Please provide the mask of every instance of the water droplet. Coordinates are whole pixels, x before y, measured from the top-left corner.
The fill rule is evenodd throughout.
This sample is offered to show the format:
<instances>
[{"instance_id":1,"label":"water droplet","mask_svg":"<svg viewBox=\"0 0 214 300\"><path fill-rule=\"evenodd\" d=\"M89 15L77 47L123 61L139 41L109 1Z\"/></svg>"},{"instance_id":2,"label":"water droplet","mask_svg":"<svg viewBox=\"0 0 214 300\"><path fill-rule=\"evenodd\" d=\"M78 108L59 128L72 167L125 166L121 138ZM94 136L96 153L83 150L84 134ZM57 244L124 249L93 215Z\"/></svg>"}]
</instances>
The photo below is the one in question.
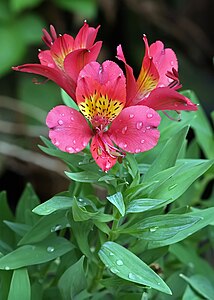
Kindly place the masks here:
<instances>
[{"instance_id":1,"label":"water droplet","mask_svg":"<svg viewBox=\"0 0 214 300\"><path fill-rule=\"evenodd\" d=\"M128 274L128 278L132 280L135 280L136 278L136 276L132 273L131 272Z\"/></svg>"},{"instance_id":2,"label":"water droplet","mask_svg":"<svg viewBox=\"0 0 214 300\"><path fill-rule=\"evenodd\" d=\"M127 148L127 144L125 144L124 143L123 148Z\"/></svg>"},{"instance_id":3,"label":"water droplet","mask_svg":"<svg viewBox=\"0 0 214 300\"><path fill-rule=\"evenodd\" d=\"M73 121L75 119L72 117L70 117L70 120Z\"/></svg>"},{"instance_id":4,"label":"water droplet","mask_svg":"<svg viewBox=\"0 0 214 300\"><path fill-rule=\"evenodd\" d=\"M64 121L63 123L63 120L59 119L61 120L58 120L58 123L60 126L63 125Z\"/></svg>"},{"instance_id":5,"label":"water droplet","mask_svg":"<svg viewBox=\"0 0 214 300\"><path fill-rule=\"evenodd\" d=\"M151 129L151 126L146 126L146 129L149 130Z\"/></svg>"},{"instance_id":6,"label":"water droplet","mask_svg":"<svg viewBox=\"0 0 214 300\"><path fill-rule=\"evenodd\" d=\"M63 113L61 113L60 116L62 116L62 117L66 115Z\"/></svg>"},{"instance_id":7,"label":"water droplet","mask_svg":"<svg viewBox=\"0 0 214 300\"><path fill-rule=\"evenodd\" d=\"M77 200L80 202L84 202L84 199L80 198Z\"/></svg>"},{"instance_id":8,"label":"water droplet","mask_svg":"<svg viewBox=\"0 0 214 300\"><path fill-rule=\"evenodd\" d=\"M156 283L159 285L160 285L160 282Z\"/></svg>"},{"instance_id":9,"label":"water droplet","mask_svg":"<svg viewBox=\"0 0 214 300\"><path fill-rule=\"evenodd\" d=\"M76 144L76 140L74 138L73 143L74 144Z\"/></svg>"},{"instance_id":10,"label":"water droplet","mask_svg":"<svg viewBox=\"0 0 214 300\"><path fill-rule=\"evenodd\" d=\"M147 118L151 119L153 116L153 114L152 113L148 113L147 116Z\"/></svg>"},{"instance_id":11,"label":"water droplet","mask_svg":"<svg viewBox=\"0 0 214 300\"><path fill-rule=\"evenodd\" d=\"M69 153L74 153L75 152L74 148L70 146L66 146L65 151Z\"/></svg>"},{"instance_id":12,"label":"water droplet","mask_svg":"<svg viewBox=\"0 0 214 300\"><path fill-rule=\"evenodd\" d=\"M119 259L116 261L116 263L118 266L122 266L123 265L123 261Z\"/></svg>"},{"instance_id":13,"label":"water droplet","mask_svg":"<svg viewBox=\"0 0 214 300\"><path fill-rule=\"evenodd\" d=\"M156 226L152 227L148 230L151 232L154 232L159 228Z\"/></svg>"},{"instance_id":14,"label":"water droplet","mask_svg":"<svg viewBox=\"0 0 214 300\"><path fill-rule=\"evenodd\" d=\"M144 123L140 121L136 123L136 128L139 130L142 128L143 124Z\"/></svg>"},{"instance_id":15,"label":"water droplet","mask_svg":"<svg viewBox=\"0 0 214 300\"><path fill-rule=\"evenodd\" d=\"M109 253L110 256L114 256L114 253L110 252Z\"/></svg>"},{"instance_id":16,"label":"water droplet","mask_svg":"<svg viewBox=\"0 0 214 300\"><path fill-rule=\"evenodd\" d=\"M174 184L170 186L169 185L168 190L171 190L175 188L175 186L176 188L178 184Z\"/></svg>"},{"instance_id":17,"label":"water droplet","mask_svg":"<svg viewBox=\"0 0 214 300\"><path fill-rule=\"evenodd\" d=\"M120 271L114 267L111 267L110 270L112 273L118 273Z\"/></svg>"},{"instance_id":18,"label":"water droplet","mask_svg":"<svg viewBox=\"0 0 214 300\"><path fill-rule=\"evenodd\" d=\"M76 149L75 147L75 152L79 152L80 150L81 149L77 147Z\"/></svg>"},{"instance_id":19,"label":"water droplet","mask_svg":"<svg viewBox=\"0 0 214 300\"><path fill-rule=\"evenodd\" d=\"M107 170L111 168L111 163L109 162L107 162L105 167L106 169Z\"/></svg>"},{"instance_id":20,"label":"water droplet","mask_svg":"<svg viewBox=\"0 0 214 300\"><path fill-rule=\"evenodd\" d=\"M60 143L58 142L60 141L54 140L53 143L55 146L59 146Z\"/></svg>"},{"instance_id":21,"label":"water droplet","mask_svg":"<svg viewBox=\"0 0 214 300\"><path fill-rule=\"evenodd\" d=\"M144 144L145 140L143 138L141 141L141 144Z\"/></svg>"},{"instance_id":22,"label":"water droplet","mask_svg":"<svg viewBox=\"0 0 214 300\"><path fill-rule=\"evenodd\" d=\"M172 61L170 62L171 66L174 66L174 61Z\"/></svg>"},{"instance_id":23,"label":"water droplet","mask_svg":"<svg viewBox=\"0 0 214 300\"><path fill-rule=\"evenodd\" d=\"M55 248L54 250L54 247L50 246L48 247L47 248L47 252L51 253L54 252Z\"/></svg>"},{"instance_id":24,"label":"water droplet","mask_svg":"<svg viewBox=\"0 0 214 300\"><path fill-rule=\"evenodd\" d=\"M56 225L51 228L51 232L54 232L59 230L63 227L62 226L58 224L59 225Z\"/></svg>"},{"instance_id":25,"label":"water droplet","mask_svg":"<svg viewBox=\"0 0 214 300\"><path fill-rule=\"evenodd\" d=\"M128 128L126 125L122 130L122 134L125 134Z\"/></svg>"},{"instance_id":26,"label":"water droplet","mask_svg":"<svg viewBox=\"0 0 214 300\"><path fill-rule=\"evenodd\" d=\"M134 114L130 114L129 117L130 119L134 118Z\"/></svg>"},{"instance_id":27,"label":"water droplet","mask_svg":"<svg viewBox=\"0 0 214 300\"><path fill-rule=\"evenodd\" d=\"M136 148L135 153L137 153L141 152L141 149L137 149Z\"/></svg>"},{"instance_id":28,"label":"water droplet","mask_svg":"<svg viewBox=\"0 0 214 300\"><path fill-rule=\"evenodd\" d=\"M85 147L87 146L88 142L87 141L83 141L82 145Z\"/></svg>"},{"instance_id":29,"label":"water droplet","mask_svg":"<svg viewBox=\"0 0 214 300\"><path fill-rule=\"evenodd\" d=\"M9 266L5 266L4 269L6 270L10 270L10 267Z\"/></svg>"}]
</instances>

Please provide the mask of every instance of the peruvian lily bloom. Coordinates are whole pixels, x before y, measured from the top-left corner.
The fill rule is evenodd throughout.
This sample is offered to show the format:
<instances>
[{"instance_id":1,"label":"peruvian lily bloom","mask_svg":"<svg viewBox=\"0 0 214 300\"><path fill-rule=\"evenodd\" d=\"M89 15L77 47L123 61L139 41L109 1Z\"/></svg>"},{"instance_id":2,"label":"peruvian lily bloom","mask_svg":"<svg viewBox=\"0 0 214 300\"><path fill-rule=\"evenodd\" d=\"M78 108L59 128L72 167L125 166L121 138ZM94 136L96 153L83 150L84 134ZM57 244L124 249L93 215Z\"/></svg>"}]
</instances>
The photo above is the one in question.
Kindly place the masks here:
<instances>
[{"instance_id":1,"label":"peruvian lily bloom","mask_svg":"<svg viewBox=\"0 0 214 300\"><path fill-rule=\"evenodd\" d=\"M145 45L145 52L139 76L136 80L133 74L133 69L127 63L124 56L121 45L118 46L117 51L117 57L125 64L127 80L127 97L126 106L135 105L144 105L152 108L155 110L173 110L179 112L181 110L185 110L192 111L197 110L197 105L193 103L186 97L176 91L183 86L179 83L178 72L178 64L176 56L173 50L168 48L165 49L163 44L161 41L157 41L149 46L145 34L143 38Z\"/></svg>"},{"instance_id":2,"label":"peruvian lily bloom","mask_svg":"<svg viewBox=\"0 0 214 300\"><path fill-rule=\"evenodd\" d=\"M13 67L13 70L41 75L53 81L62 88L75 100L76 83L80 70L88 63L97 59L99 53L102 45L101 41L94 43L99 27L96 28L90 27L85 21L84 24L77 34L76 38L74 38L70 35L66 34L58 36L53 26L50 26L50 34L44 29L42 38L45 43L50 49L48 50L40 51L38 56L41 64L26 64L15 67Z\"/></svg>"},{"instance_id":3,"label":"peruvian lily bloom","mask_svg":"<svg viewBox=\"0 0 214 300\"><path fill-rule=\"evenodd\" d=\"M76 98L80 112L72 108L63 105L57 106L49 112L46 121L47 125L50 129L49 136L53 144L63 151L71 153L76 153L84 149L91 139L90 150L95 161L103 171L108 171L117 161L117 159L125 156L125 152L136 153L143 152L151 149L157 144L160 134L157 128L160 122L160 115L152 109L146 106L132 106L126 107L126 80L123 72L116 63L110 61L106 61L101 65L97 62L92 62L86 65L80 73L77 81Z\"/></svg>"}]
</instances>

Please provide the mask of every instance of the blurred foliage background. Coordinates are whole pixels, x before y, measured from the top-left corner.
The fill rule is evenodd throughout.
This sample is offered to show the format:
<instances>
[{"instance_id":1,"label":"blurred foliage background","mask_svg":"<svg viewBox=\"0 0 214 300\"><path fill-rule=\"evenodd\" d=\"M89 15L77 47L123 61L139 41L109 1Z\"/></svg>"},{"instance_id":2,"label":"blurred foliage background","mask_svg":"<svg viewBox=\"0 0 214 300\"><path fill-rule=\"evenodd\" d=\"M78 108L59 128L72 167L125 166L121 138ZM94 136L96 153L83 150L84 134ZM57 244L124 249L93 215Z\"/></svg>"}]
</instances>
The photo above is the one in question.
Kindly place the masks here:
<instances>
[{"instance_id":1,"label":"blurred foliage background","mask_svg":"<svg viewBox=\"0 0 214 300\"><path fill-rule=\"evenodd\" d=\"M48 28L50 24L54 25L59 33L69 33L75 37L85 18L91 26L101 25L97 40L104 40L102 51L99 57L100 62L106 59L115 59L117 44L122 44L127 60L134 68L137 74L141 65L144 49L142 34L146 33L150 43L158 39L162 40L166 46L172 48L178 56L180 77L184 89L191 89L195 91L208 115L213 110L214 78L213 69L214 31L214 4L213 0L106 0L0 0L0 78L0 190L6 189L10 203L15 203L27 182L31 182L42 200L46 200L54 194L67 188L68 182L64 175L64 165L58 161L46 156L36 146L41 143L39 136L49 134L45 125L45 118L48 110L61 102L60 89L51 82L38 85L32 83L35 76L12 71L10 67L21 64L37 62L38 48L45 48L41 41L42 28ZM38 78L40 82L44 82L43 78Z\"/></svg>"}]
</instances>

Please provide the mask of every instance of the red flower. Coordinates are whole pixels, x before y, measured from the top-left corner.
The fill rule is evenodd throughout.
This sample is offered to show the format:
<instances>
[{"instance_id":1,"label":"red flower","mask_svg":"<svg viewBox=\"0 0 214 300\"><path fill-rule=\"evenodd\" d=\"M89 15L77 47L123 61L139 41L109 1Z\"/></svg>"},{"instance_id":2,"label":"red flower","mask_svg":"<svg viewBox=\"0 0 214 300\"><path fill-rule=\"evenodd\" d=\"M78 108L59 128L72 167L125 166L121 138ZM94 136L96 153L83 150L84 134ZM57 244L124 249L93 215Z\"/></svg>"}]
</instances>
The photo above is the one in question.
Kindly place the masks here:
<instances>
[{"instance_id":1,"label":"red flower","mask_svg":"<svg viewBox=\"0 0 214 300\"><path fill-rule=\"evenodd\" d=\"M146 151L154 147L157 143L160 134L157 128L160 122L160 116L153 109L146 106L132 106L126 107L126 80L122 71L117 64L111 61L106 61L101 65L96 62L92 62L86 65L82 70L79 75L77 83L76 96L77 103L80 109L81 113L74 109L63 105L58 106L52 109L49 113L46 121L47 125L50 129L49 136L53 143L60 149L67 152L74 153L78 152L84 149L92 138L90 149L93 157L102 170L107 171L114 165L119 157L124 157L126 151L132 153L136 153ZM114 145L119 147L118 149Z\"/></svg>"},{"instance_id":2,"label":"red flower","mask_svg":"<svg viewBox=\"0 0 214 300\"><path fill-rule=\"evenodd\" d=\"M137 80L135 78L133 74L133 70L126 62L121 45L118 46L117 51L117 57L124 62L126 70L127 82L127 99L126 106L135 105L145 105L154 109L155 110L173 110L177 111L182 110L197 110L197 105L193 103L186 97L178 93L177 90L182 87L178 78L178 64L176 56L172 49L167 48L165 49L163 44L161 41L157 41L149 46L145 34L143 38L145 45L145 52L140 73Z\"/></svg>"},{"instance_id":3,"label":"red flower","mask_svg":"<svg viewBox=\"0 0 214 300\"><path fill-rule=\"evenodd\" d=\"M88 63L97 59L99 53L102 45L101 41L94 43L99 27L95 28L91 27L85 22L75 38L67 34L57 36L55 29L51 24L50 29L50 35L44 28L43 31L44 34L42 39L51 50L40 51L39 56L40 64L26 64L19 66L13 68L14 70L24 72L32 73L44 76L53 81L62 88L75 100L76 83L80 70Z\"/></svg>"}]
</instances>

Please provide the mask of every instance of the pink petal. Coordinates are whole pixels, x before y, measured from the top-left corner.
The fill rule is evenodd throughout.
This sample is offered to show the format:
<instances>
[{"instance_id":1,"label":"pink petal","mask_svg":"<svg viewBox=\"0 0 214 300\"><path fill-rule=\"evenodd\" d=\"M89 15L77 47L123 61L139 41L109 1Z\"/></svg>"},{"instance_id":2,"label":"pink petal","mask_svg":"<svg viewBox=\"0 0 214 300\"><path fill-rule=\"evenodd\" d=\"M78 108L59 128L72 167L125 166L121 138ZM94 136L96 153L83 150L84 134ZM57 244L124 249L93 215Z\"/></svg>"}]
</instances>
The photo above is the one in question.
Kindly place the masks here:
<instances>
[{"instance_id":1,"label":"pink petal","mask_svg":"<svg viewBox=\"0 0 214 300\"><path fill-rule=\"evenodd\" d=\"M58 68L55 63L51 55L50 50L44 50L46 51L41 51L38 56L41 64L47 66L51 68L56 68L56 69Z\"/></svg>"},{"instance_id":2,"label":"pink petal","mask_svg":"<svg viewBox=\"0 0 214 300\"><path fill-rule=\"evenodd\" d=\"M62 35L64 36L59 36L54 42L50 49L51 55L56 63L63 66L63 62L65 58L73 49L74 41L73 37L67 34Z\"/></svg>"},{"instance_id":3,"label":"pink petal","mask_svg":"<svg viewBox=\"0 0 214 300\"><path fill-rule=\"evenodd\" d=\"M80 72L84 66L92 61L96 60L99 54L102 44L101 42L97 42L90 50L85 49L81 49L75 50L67 55L65 58L64 63L64 67L66 74L67 74L76 82Z\"/></svg>"},{"instance_id":4,"label":"pink petal","mask_svg":"<svg viewBox=\"0 0 214 300\"><path fill-rule=\"evenodd\" d=\"M158 88L152 91L149 96L142 101L137 104L141 105L145 105L154 109L155 110L180 110L195 111L198 109L196 104L192 103L188 98L182 95L176 91L168 87L164 87L162 88Z\"/></svg>"},{"instance_id":5,"label":"pink petal","mask_svg":"<svg viewBox=\"0 0 214 300\"><path fill-rule=\"evenodd\" d=\"M84 24L79 31L75 39L74 44L74 49L87 48L93 47L92 46L95 40L100 26L96 27L98 28L89 27L89 25L85 22Z\"/></svg>"},{"instance_id":6,"label":"pink petal","mask_svg":"<svg viewBox=\"0 0 214 300\"><path fill-rule=\"evenodd\" d=\"M126 92L125 77L122 71L117 64L111 61L106 61L101 65L97 62L92 62L85 66L81 72L80 72L78 80L76 94L78 104L79 103L84 101L84 97L88 98L88 97L96 92L102 95L106 95L113 100L118 100L122 103L125 103L126 99Z\"/></svg>"},{"instance_id":7,"label":"pink petal","mask_svg":"<svg viewBox=\"0 0 214 300\"><path fill-rule=\"evenodd\" d=\"M153 62L155 65L158 71L160 77L159 79L158 86L168 86L168 85L172 80L167 77L166 75L167 71L171 71L173 67L177 72L178 68L178 64L176 56L173 50L169 48L164 49L164 44L160 41L156 41L156 42L152 44L149 48L150 54L153 58Z\"/></svg>"},{"instance_id":8,"label":"pink petal","mask_svg":"<svg viewBox=\"0 0 214 300\"><path fill-rule=\"evenodd\" d=\"M125 65L126 71L126 77L127 93L126 106L131 106L134 98L136 96L137 92L137 86L135 78L133 73L133 69L127 64L123 53L121 45L120 44L117 48L117 58L122 61Z\"/></svg>"},{"instance_id":9,"label":"pink petal","mask_svg":"<svg viewBox=\"0 0 214 300\"><path fill-rule=\"evenodd\" d=\"M128 152L134 153L143 152L151 149L157 144L160 134L156 127L159 125L161 119L158 113L152 109L146 106L131 106L123 109L119 116L113 121L111 126L108 132L110 137L112 141L122 149Z\"/></svg>"},{"instance_id":10,"label":"pink petal","mask_svg":"<svg viewBox=\"0 0 214 300\"><path fill-rule=\"evenodd\" d=\"M76 84L72 79L59 69L57 68L51 68L45 65L37 64L26 64L15 67L11 69L18 71L36 74L43 76L53 81L67 92L68 96L69 94L75 101L76 97L75 94Z\"/></svg>"},{"instance_id":11,"label":"pink petal","mask_svg":"<svg viewBox=\"0 0 214 300\"><path fill-rule=\"evenodd\" d=\"M62 105L54 107L48 114L46 121L47 126L50 127L49 136L53 144L63 151L71 153L75 153L80 151L84 149L88 143L92 136L92 132L87 122L81 113L69 107Z\"/></svg>"},{"instance_id":12,"label":"pink petal","mask_svg":"<svg viewBox=\"0 0 214 300\"><path fill-rule=\"evenodd\" d=\"M114 157L109 155L106 151L103 142L99 136L100 135L95 135L92 139L90 150L91 150L92 156L97 164L103 171L107 171L113 167L117 161L117 158ZM103 135L103 136L106 142L107 141L110 145L114 146L113 145L108 136L105 132Z\"/></svg>"}]
</instances>

